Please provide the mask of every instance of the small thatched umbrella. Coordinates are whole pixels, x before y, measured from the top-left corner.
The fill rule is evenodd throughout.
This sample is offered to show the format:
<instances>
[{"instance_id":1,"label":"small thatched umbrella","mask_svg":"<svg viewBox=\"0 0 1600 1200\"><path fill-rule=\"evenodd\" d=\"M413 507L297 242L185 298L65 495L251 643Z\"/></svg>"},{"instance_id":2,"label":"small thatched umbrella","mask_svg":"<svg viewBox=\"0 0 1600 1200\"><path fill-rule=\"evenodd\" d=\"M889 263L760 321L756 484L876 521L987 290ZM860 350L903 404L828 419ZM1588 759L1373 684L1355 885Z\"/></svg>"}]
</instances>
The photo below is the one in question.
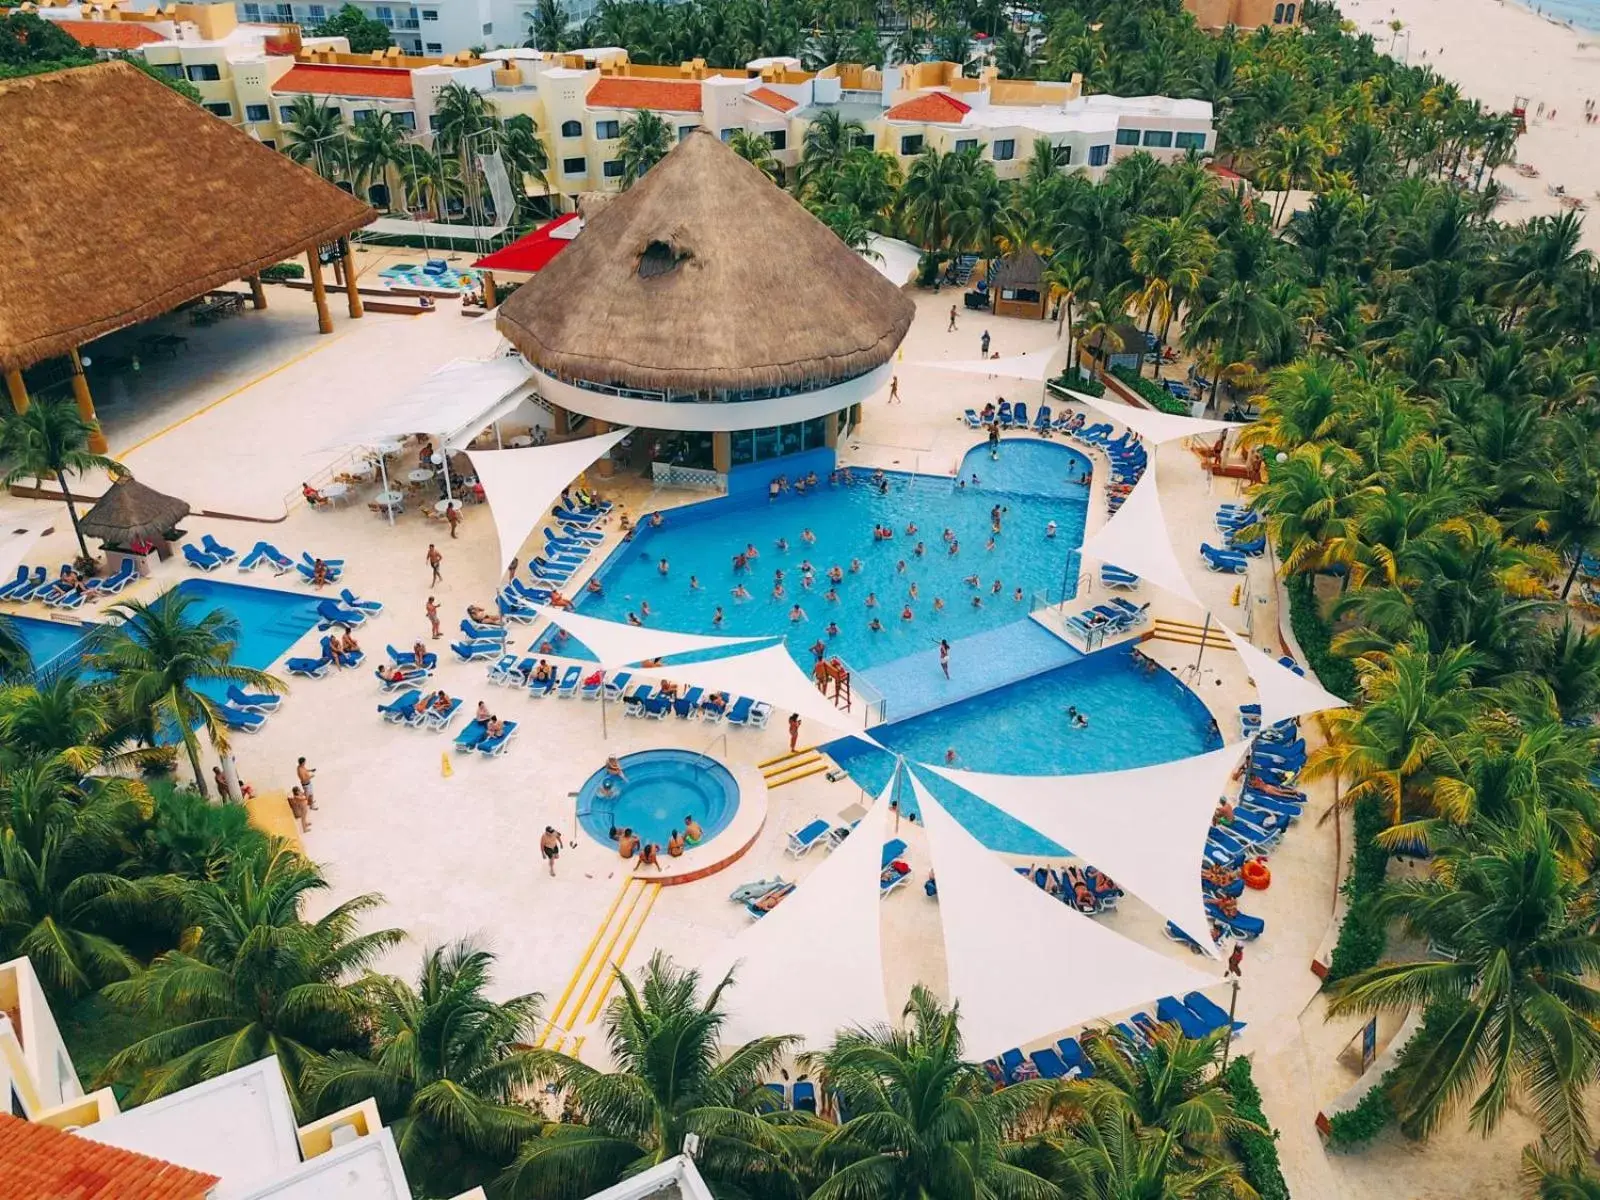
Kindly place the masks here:
<instances>
[{"instance_id":1,"label":"small thatched umbrella","mask_svg":"<svg viewBox=\"0 0 1600 1200\"><path fill-rule=\"evenodd\" d=\"M130 475L121 475L81 519L80 528L85 535L97 538L109 546L128 547L138 541L152 542L166 540L181 520L191 512L190 504L163 494L137 481Z\"/></svg>"}]
</instances>

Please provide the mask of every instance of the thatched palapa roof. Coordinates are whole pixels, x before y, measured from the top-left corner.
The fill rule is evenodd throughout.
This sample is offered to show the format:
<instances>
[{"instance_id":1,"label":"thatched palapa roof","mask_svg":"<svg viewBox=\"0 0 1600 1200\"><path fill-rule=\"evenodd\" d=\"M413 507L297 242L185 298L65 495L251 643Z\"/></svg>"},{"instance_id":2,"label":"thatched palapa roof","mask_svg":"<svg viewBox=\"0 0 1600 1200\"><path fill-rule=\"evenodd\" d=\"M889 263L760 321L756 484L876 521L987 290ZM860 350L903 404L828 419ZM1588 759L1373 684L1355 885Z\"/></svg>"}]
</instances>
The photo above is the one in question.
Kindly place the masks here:
<instances>
[{"instance_id":1,"label":"thatched palapa roof","mask_svg":"<svg viewBox=\"0 0 1600 1200\"><path fill-rule=\"evenodd\" d=\"M1045 275L1045 265L1039 255L1029 247L1021 247L1001 261L992 285L997 288L1041 290Z\"/></svg>"},{"instance_id":2,"label":"thatched palapa roof","mask_svg":"<svg viewBox=\"0 0 1600 1200\"><path fill-rule=\"evenodd\" d=\"M117 479L79 522L84 535L124 547L134 540L158 538L170 532L192 510L186 502L166 495L138 482L129 474Z\"/></svg>"},{"instance_id":3,"label":"thatched palapa roof","mask_svg":"<svg viewBox=\"0 0 1600 1200\"><path fill-rule=\"evenodd\" d=\"M906 297L783 190L707 131L687 135L633 187L590 216L584 232L557 259L499 308L500 331L538 368L560 377L639 388L692 392L753 390L843 380L887 363L909 327L915 307Z\"/></svg>"},{"instance_id":4,"label":"thatched palapa roof","mask_svg":"<svg viewBox=\"0 0 1600 1200\"><path fill-rule=\"evenodd\" d=\"M13 370L65 352L102 334L163 313L215 287L357 230L376 216L368 206L125 63L108 63L0 82L0 168L6 241L0 256L0 369Z\"/></svg>"}]
</instances>

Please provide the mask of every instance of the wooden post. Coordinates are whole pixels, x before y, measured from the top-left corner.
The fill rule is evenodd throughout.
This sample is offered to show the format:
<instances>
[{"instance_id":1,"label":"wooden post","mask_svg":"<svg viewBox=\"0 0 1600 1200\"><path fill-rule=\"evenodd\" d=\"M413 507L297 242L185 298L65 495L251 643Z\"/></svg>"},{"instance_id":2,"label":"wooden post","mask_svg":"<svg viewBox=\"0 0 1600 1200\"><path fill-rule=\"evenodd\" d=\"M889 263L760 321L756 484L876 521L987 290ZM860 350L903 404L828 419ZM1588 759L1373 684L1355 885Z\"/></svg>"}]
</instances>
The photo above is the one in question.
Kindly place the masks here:
<instances>
[{"instance_id":1,"label":"wooden post","mask_svg":"<svg viewBox=\"0 0 1600 1200\"><path fill-rule=\"evenodd\" d=\"M340 256L343 266L344 284L347 296L349 317L354 318L361 318L364 312L363 303L359 293L357 275L349 237L340 238Z\"/></svg>"},{"instance_id":2,"label":"wooden post","mask_svg":"<svg viewBox=\"0 0 1600 1200\"><path fill-rule=\"evenodd\" d=\"M267 299L260 275L253 275L248 280L251 290L253 308L258 311L267 309Z\"/></svg>"},{"instance_id":3,"label":"wooden post","mask_svg":"<svg viewBox=\"0 0 1600 1200\"><path fill-rule=\"evenodd\" d=\"M71 373L71 384L80 418L89 426L88 447L93 454L104 454L108 452L108 444L98 421L79 352L76 348L70 351Z\"/></svg>"},{"instance_id":4,"label":"wooden post","mask_svg":"<svg viewBox=\"0 0 1600 1200\"><path fill-rule=\"evenodd\" d=\"M29 400L24 381L20 370L12 370L5 373L7 387L14 410L19 415L27 412L29 405Z\"/></svg>"},{"instance_id":5,"label":"wooden post","mask_svg":"<svg viewBox=\"0 0 1600 1200\"><path fill-rule=\"evenodd\" d=\"M498 306L498 300L496 284L493 273L485 270L482 274L482 286L484 308L492 310Z\"/></svg>"},{"instance_id":6,"label":"wooden post","mask_svg":"<svg viewBox=\"0 0 1600 1200\"><path fill-rule=\"evenodd\" d=\"M312 284L314 301L317 313L320 334L330 334L333 330L333 322L329 311L326 292L318 250L314 247L306 252L306 256Z\"/></svg>"}]
</instances>

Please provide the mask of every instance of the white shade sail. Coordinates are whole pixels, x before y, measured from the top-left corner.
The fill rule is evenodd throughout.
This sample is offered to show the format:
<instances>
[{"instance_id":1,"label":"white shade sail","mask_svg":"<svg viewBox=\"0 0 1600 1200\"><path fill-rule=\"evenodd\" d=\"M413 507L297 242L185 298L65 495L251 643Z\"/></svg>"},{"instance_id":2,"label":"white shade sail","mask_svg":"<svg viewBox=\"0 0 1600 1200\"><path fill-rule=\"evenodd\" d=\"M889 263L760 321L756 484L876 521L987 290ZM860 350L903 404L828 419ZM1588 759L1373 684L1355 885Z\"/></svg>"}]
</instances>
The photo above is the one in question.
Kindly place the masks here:
<instances>
[{"instance_id":1,"label":"white shade sail","mask_svg":"<svg viewBox=\"0 0 1600 1200\"><path fill-rule=\"evenodd\" d=\"M1196 435L1211 433L1236 427L1237 423L1218 420L1193 418L1140 408L1106 397L1096 397L1067 389L1071 398L1092 408L1132 430L1152 445Z\"/></svg>"},{"instance_id":2,"label":"white shade sail","mask_svg":"<svg viewBox=\"0 0 1600 1200\"><path fill-rule=\"evenodd\" d=\"M995 359L961 360L925 360L910 365L974 374L999 376L1043 382L1050 374L1050 362L1055 353L1054 347L1048 349Z\"/></svg>"},{"instance_id":3,"label":"white shade sail","mask_svg":"<svg viewBox=\"0 0 1600 1200\"><path fill-rule=\"evenodd\" d=\"M377 409L347 429L327 449L400 439L416 433L427 433L447 442L481 431L493 419L490 415L504 398L527 383L534 372L521 357L502 357L485 359L465 358L451 361L429 375L416 388Z\"/></svg>"},{"instance_id":4,"label":"white shade sail","mask_svg":"<svg viewBox=\"0 0 1600 1200\"><path fill-rule=\"evenodd\" d=\"M1094 533L1085 538L1080 550L1081 559L1113 564L1133 573L1194 604L1200 605L1173 551L1156 481L1154 459L1118 510Z\"/></svg>"},{"instance_id":5,"label":"white shade sail","mask_svg":"<svg viewBox=\"0 0 1600 1200\"><path fill-rule=\"evenodd\" d=\"M1324 689L1315 679L1299 674L1281 664L1272 656L1256 647L1247 639L1222 624L1222 630L1238 652L1247 673L1255 685L1261 709L1263 727L1288 719L1330 709L1347 707L1347 702Z\"/></svg>"},{"instance_id":6,"label":"white shade sail","mask_svg":"<svg viewBox=\"0 0 1600 1200\"><path fill-rule=\"evenodd\" d=\"M901 240L874 234L869 236L867 249L861 256L881 275L897 287L902 287L914 278L923 253L916 247Z\"/></svg>"},{"instance_id":7,"label":"white shade sail","mask_svg":"<svg viewBox=\"0 0 1600 1200\"><path fill-rule=\"evenodd\" d=\"M936 878L951 998L960 1004L964 1037L970 1056L981 1059L1080 1027L1088 1021L1150 1002L1163 995L1179 995L1214 984L1217 979L1112 932L1034 885L985 848L938 804L912 773L912 781L927 832Z\"/></svg>"},{"instance_id":8,"label":"white shade sail","mask_svg":"<svg viewBox=\"0 0 1600 1200\"><path fill-rule=\"evenodd\" d=\"M466 451L491 508L499 544L499 562L502 569L516 556L531 532L541 524L562 490L602 455L633 431L628 428L589 438L519 449Z\"/></svg>"},{"instance_id":9,"label":"white shade sail","mask_svg":"<svg viewBox=\"0 0 1600 1200\"><path fill-rule=\"evenodd\" d=\"M1030 776L989 774L937 767L928 768L1062 845L1180 927L1197 943L1215 953L1204 906L1200 869L1214 811L1248 745L1242 741L1202 755L1132 770L1065 776Z\"/></svg>"},{"instance_id":10,"label":"white shade sail","mask_svg":"<svg viewBox=\"0 0 1600 1200\"><path fill-rule=\"evenodd\" d=\"M709 691L726 691L733 699L742 696L766 702L777 709L799 714L803 720L813 721L822 726L850 734L876 746L878 744L864 732L865 710L848 711L837 708L819 692L812 680L795 665L782 643L736 656L645 669L633 668L656 678L668 678L681 685L702 687Z\"/></svg>"},{"instance_id":11,"label":"white shade sail","mask_svg":"<svg viewBox=\"0 0 1600 1200\"><path fill-rule=\"evenodd\" d=\"M534 609L542 616L565 629L591 650L604 668L609 669L633 665L644 660L706 650L730 650L772 640L770 638L724 637L686 633L648 627L638 627L611 620L584 616L570 610L534 605Z\"/></svg>"},{"instance_id":12,"label":"white shade sail","mask_svg":"<svg viewBox=\"0 0 1600 1200\"><path fill-rule=\"evenodd\" d=\"M17 571L42 535L42 531L35 529L24 529L20 531L13 530L13 535L0 544L0 586L13 583Z\"/></svg>"},{"instance_id":13,"label":"white shade sail","mask_svg":"<svg viewBox=\"0 0 1600 1200\"><path fill-rule=\"evenodd\" d=\"M730 967L735 969L735 985L724 994L723 1008L728 1017L721 1038L727 1046L776 1033L800 1035L811 1049L822 1049L842 1027L884 1024L889 1020L883 977L879 879L889 797L895 786L894 776L840 847L821 862L782 902L712 955L702 973L708 984L715 984Z\"/></svg>"}]
</instances>

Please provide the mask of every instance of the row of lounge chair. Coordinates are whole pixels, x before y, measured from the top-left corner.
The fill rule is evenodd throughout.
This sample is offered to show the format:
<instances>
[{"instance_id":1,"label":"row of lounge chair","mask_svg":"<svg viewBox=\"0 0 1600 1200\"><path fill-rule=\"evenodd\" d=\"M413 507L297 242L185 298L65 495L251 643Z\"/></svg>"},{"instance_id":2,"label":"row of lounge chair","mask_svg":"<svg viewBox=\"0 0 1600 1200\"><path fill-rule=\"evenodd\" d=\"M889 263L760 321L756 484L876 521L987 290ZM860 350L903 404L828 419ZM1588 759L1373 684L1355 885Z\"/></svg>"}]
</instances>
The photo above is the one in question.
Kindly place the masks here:
<instances>
[{"instance_id":1,"label":"row of lounge chair","mask_svg":"<svg viewBox=\"0 0 1600 1200\"><path fill-rule=\"evenodd\" d=\"M313 583L317 562L323 563L328 582L338 582L342 576L345 564L344 558L319 558L303 551L298 560L291 558L269 542L259 541L236 563L240 572L249 572L265 567L277 575L297 572L302 582ZM219 545L209 534L202 537L202 549L198 551L186 544L184 548L186 560L197 569L209 571L235 559L233 549Z\"/></svg>"},{"instance_id":2,"label":"row of lounge chair","mask_svg":"<svg viewBox=\"0 0 1600 1200\"><path fill-rule=\"evenodd\" d=\"M1087 642L1120 636L1147 622L1149 618L1149 602L1137 605L1122 597L1110 597L1106 602L1086 608L1065 618L1065 625Z\"/></svg>"},{"instance_id":3,"label":"row of lounge chair","mask_svg":"<svg viewBox=\"0 0 1600 1200\"><path fill-rule=\"evenodd\" d=\"M1065 903L1071 904L1084 914L1091 916L1114 911L1125 892L1096 871L1090 873L1072 864L1059 871L1053 867L1031 865L1015 868L1017 874L1029 879L1041 890ZM1081 899L1078 893L1079 884L1083 887L1088 900ZM929 895L936 895L936 888Z\"/></svg>"},{"instance_id":4,"label":"row of lounge chair","mask_svg":"<svg viewBox=\"0 0 1600 1200\"><path fill-rule=\"evenodd\" d=\"M132 558L124 558L117 571L110 576L82 578L75 581L68 578L73 570L72 564L63 564L56 576L50 577L45 567L30 568L19 564L15 579L0 587L0 601L15 603L38 601L50 607L69 609L80 607L86 600L102 596L118 594L138 577Z\"/></svg>"},{"instance_id":5,"label":"row of lounge chair","mask_svg":"<svg viewBox=\"0 0 1600 1200\"><path fill-rule=\"evenodd\" d=\"M794 891L798 884L778 876L741 885L730 894L730 901L743 904L751 918L759 919ZM818 817L801 829L788 833L790 856L799 858L817 845L827 845L831 851L850 834L849 828L837 829L823 818ZM901 839L893 838L883 844L880 868L880 899L899 889L912 876L911 868L902 860L908 845Z\"/></svg>"},{"instance_id":6,"label":"row of lounge chair","mask_svg":"<svg viewBox=\"0 0 1600 1200\"><path fill-rule=\"evenodd\" d=\"M1108 513L1115 513L1132 489L1139 481L1148 465L1148 452L1138 437L1131 430L1112 438L1112 427L1107 423L1098 423L1085 427L1083 414L1074 414L1061 431L1084 447L1098 450L1106 456L1110 470L1106 493Z\"/></svg>"},{"instance_id":7,"label":"row of lounge chair","mask_svg":"<svg viewBox=\"0 0 1600 1200\"><path fill-rule=\"evenodd\" d=\"M461 709L463 701L458 697L448 699L445 707L439 709L434 702L439 693L425 693L419 689L407 687L393 699L376 707L383 721L438 732L444 731Z\"/></svg>"},{"instance_id":8,"label":"row of lounge chair","mask_svg":"<svg viewBox=\"0 0 1600 1200\"><path fill-rule=\"evenodd\" d=\"M1263 555L1266 546L1265 531L1257 511L1245 505L1224 504L1215 515L1216 528L1223 538L1223 545L1218 547L1202 541L1199 551L1207 567L1215 572L1241 574L1248 571L1248 558Z\"/></svg>"},{"instance_id":9,"label":"row of lounge chair","mask_svg":"<svg viewBox=\"0 0 1600 1200\"><path fill-rule=\"evenodd\" d=\"M283 698L276 694L247 692L235 684L230 684L227 689L225 701L215 709L223 723L232 731L251 733L258 731L265 723L266 716L278 710Z\"/></svg>"}]
</instances>

